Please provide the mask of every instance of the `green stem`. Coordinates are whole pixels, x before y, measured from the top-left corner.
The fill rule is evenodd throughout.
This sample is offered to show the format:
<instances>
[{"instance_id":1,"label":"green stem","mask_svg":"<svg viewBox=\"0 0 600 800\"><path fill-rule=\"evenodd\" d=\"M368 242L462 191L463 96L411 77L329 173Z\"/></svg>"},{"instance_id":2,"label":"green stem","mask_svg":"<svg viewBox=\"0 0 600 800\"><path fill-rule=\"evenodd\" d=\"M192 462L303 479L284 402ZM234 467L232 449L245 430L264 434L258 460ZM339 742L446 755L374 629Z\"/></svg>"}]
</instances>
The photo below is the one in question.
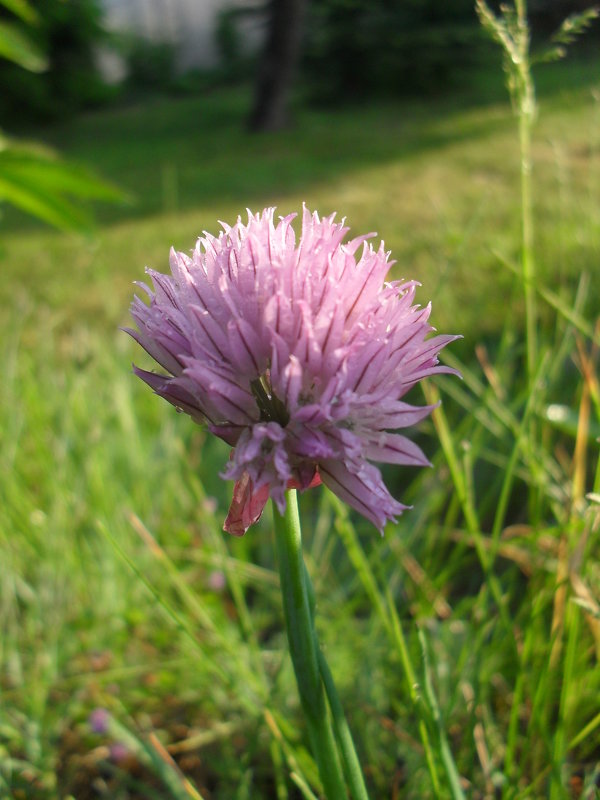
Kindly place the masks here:
<instances>
[{"instance_id":1,"label":"green stem","mask_svg":"<svg viewBox=\"0 0 600 800\"><path fill-rule=\"evenodd\" d=\"M332 717L333 729L336 742L338 746L344 772L353 800L368 800L368 795L359 761L351 734L330 668L319 646L314 622L315 614L315 594L311 579L305 566L305 578L314 637L320 673Z\"/></svg>"},{"instance_id":2,"label":"green stem","mask_svg":"<svg viewBox=\"0 0 600 800\"><path fill-rule=\"evenodd\" d=\"M329 719L319 667L303 558L301 532L296 493L293 489L286 493L286 510L282 516L273 503L273 512L278 554L284 613L291 656L302 706L306 719L313 752L317 762L325 794L328 800L344 800L348 797L344 783Z\"/></svg>"},{"instance_id":3,"label":"green stem","mask_svg":"<svg viewBox=\"0 0 600 800\"><path fill-rule=\"evenodd\" d=\"M519 132L521 156L521 189L522 265L526 312L527 362L528 377L531 385L535 370L537 354L537 318L535 288L535 269L533 240L532 177L531 142L532 113L530 105L530 92L526 91L519 119ZM526 73L527 81L526 86L530 84L530 75Z\"/></svg>"},{"instance_id":4,"label":"green stem","mask_svg":"<svg viewBox=\"0 0 600 800\"><path fill-rule=\"evenodd\" d=\"M368 795L359 761L355 749L354 744L333 679L332 675L324 655L320 650L318 654L320 670L332 716L335 736L341 755L344 771L354 800L368 800Z\"/></svg>"},{"instance_id":5,"label":"green stem","mask_svg":"<svg viewBox=\"0 0 600 800\"><path fill-rule=\"evenodd\" d=\"M522 260L522 272L526 311L527 368L530 390L533 382L537 353L537 316L535 290L535 267L533 237L534 233L532 199L532 130L536 110L535 91L530 69L529 48L530 42L525 0L515 0L518 23L518 43L519 58L516 67L518 75L517 94L519 125L521 194Z\"/></svg>"},{"instance_id":6,"label":"green stem","mask_svg":"<svg viewBox=\"0 0 600 800\"><path fill-rule=\"evenodd\" d=\"M437 798L442 797L442 790L439 779L432 745L430 741L426 720L430 712L425 706L420 695L419 686L410 656L408 648L400 622L394 606L392 595L387 589L387 599L395 642L403 667L410 698L418 718L418 727L425 754L435 796Z\"/></svg>"},{"instance_id":7,"label":"green stem","mask_svg":"<svg viewBox=\"0 0 600 800\"><path fill-rule=\"evenodd\" d=\"M438 701L433 689L431 674L427 641L422 630L418 630L418 635L422 650L423 660L423 672L424 678L423 687L437 730L439 753L446 772L448 784L453 800L467 800L462 788L459 774L447 738Z\"/></svg>"}]
</instances>

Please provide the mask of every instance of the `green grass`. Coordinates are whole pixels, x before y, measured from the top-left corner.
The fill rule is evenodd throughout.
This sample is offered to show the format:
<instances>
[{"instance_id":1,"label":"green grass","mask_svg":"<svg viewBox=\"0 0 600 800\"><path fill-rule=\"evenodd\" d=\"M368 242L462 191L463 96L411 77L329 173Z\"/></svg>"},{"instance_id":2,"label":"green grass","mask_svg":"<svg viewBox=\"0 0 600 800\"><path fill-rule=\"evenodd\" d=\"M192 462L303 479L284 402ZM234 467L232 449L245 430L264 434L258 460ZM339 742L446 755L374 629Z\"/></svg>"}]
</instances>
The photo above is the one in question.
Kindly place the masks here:
<instances>
[{"instance_id":1,"label":"green grass","mask_svg":"<svg viewBox=\"0 0 600 800\"><path fill-rule=\"evenodd\" d=\"M308 749L284 640L270 513L240 541L219 532L232 488L217 477L228 450L147 391L130 373L130 361L144 359L118 327L127 323L129 301L146 264L165 271L169 246L189 250L200 232L251 208L275 203L282 214L307 205L346 216L353 231L378 230L397 261L394 273L422 281L421 301L434 300L433 321L440 331L464 333L446 358L461 367L465 380L436 380L445 404L417 433L435 469L385 471L395 495L415 507L382 537L319 489L301 498L308 563L318 599L318 626L374 798L449 798L453 768L468 798L593 798L600 757L599 512L589 492L599 493L597 348L582 331L598 319L600 235L600 102L590 85L555 67L540 76L545 88L534 136L535 247L540 291L540 349L535 392L526 394L522 291L509 266L519 255L519 160L516 124L507 103L456 100L299 112L295 129L259 138L243 133L246 96L238 90L91 115L47 132L46 138L126 188L136 201L125 208L100 210L98 231L92 241L56 234L7 211L3 221L0 321L4 374L0 387L0 798L160 798L193 796L161 753L163 744L205 798L296 798L319 782ZM95 707L108 708L115 719L106 735L94 734L87 719ZM120 761L109 748L115 739L126 743L130 754ZM564 406L564 421L547 409L554 403Z\"/></svg>"}]
</instances>

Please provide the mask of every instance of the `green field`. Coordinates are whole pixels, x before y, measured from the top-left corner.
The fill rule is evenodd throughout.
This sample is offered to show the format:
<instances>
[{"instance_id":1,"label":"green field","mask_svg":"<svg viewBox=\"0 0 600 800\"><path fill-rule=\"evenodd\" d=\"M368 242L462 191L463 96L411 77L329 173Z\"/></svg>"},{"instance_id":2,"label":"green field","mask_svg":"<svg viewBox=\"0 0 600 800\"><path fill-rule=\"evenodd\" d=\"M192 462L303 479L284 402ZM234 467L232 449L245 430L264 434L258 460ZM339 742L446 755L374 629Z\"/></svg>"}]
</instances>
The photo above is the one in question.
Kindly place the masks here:
<instances>
[{"instance_id":1,"label":"green field","mask_svg":"<svg viewBox=\"0 0 600 800\"><path fill-rule=\"evenodd\" d=\"M0 798L196 798L182 774L205 799L298 798L319 792L285 644L270 512L241 540L220 532L232 488L217 476L228 458L227 448L152 394L131 374L130 362L149 363L119 327L128 324L128 306L146 265L167 272L169 247L189 252L199 233L271 204L282 214L307 206L346 217L354 234L377 230L396 260L394 276L420 280L420 301L433 301L432 321L439 331L463 334L442 359L462 370L464 381L438 379L427 387L428 396L440 390L443 408L415 433L435 469L384 471L393 495L415 506L381 537L366 521L348 514L323 488L301 497L307 563L316 586L319 633L341 694L373 798L454 798L450 776L454 768L467 798L597 798L600 778L600 399L597 379L600 235L600 64L592 61L548 67L540 76L540 110L534 133L534 204L539 346L531 387L526 376L520 252L519 151L516 120L501 92L297 113L296 126L281 133L250 137L243 128L249 95L239 89L95 113L36 134L127 190L130 203L98 210L98 230L89 238L55 233L9 211L2 217L0 325L4 371L0 399ZM98 707L111 712L109 731L95 734L88 717Z\"/></svg>"}]
</instances>

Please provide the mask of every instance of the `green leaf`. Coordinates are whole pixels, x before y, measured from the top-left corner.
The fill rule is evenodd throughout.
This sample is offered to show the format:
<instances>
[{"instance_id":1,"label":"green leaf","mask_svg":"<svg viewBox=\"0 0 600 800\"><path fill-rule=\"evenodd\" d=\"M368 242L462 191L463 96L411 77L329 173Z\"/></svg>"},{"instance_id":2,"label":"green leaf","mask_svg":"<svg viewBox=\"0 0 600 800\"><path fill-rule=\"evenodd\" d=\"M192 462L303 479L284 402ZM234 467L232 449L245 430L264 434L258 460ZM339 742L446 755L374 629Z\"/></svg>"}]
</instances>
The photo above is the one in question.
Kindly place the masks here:
<instances>
[{"instance_id":1,"label":"green leaf","mask_svg":"<svg viewBox=\"0 0 600 800\"><path fill-rule=\"evenodd\" d=\"M39 23L40 18L36 10L25 0L0 0L0 4L20 18L25 22L33 25Z\"/></svg>"},{"instance_id":2,"label":"green leaf","mask_svg":"<svg viewBox=\"0 0 600 800\"><path fill-rule=\"evenodd\" d=\"M81 231L89 231L91 227L91 218L88 212L57 194L41 190L36 184L30 184L9 172L0 171L0 199L4 200L26 212L62 230Z\"/></svg>"},{"instance_id":3,"label":"green leaf","mask_svg":"<svg viewBox=\"0 0 600 800\"><path fill-rule=\"evenodd\" d=\"M558 294L538 283L533 282L533 288L545 301L578 330L595 343L600 343L600 337L591 324L574 309L571 309ZM520 275L519 269L512 261L497 250L491 250L501 264L507 268L515 275Z\"/></svg>"},{"instance_id":4,"label":"green leaf","mask_svg":"<svg viewBox=\"0 0 600 800\"><path fill-rule=\"evenodd\" d=\"M0 135L0 199L5 201L60 229L75 231L89 231L92 226L92 219L88 209L74 201L95 199L107 202L122 202L128 199L118 187L98 177L86 168L61 161L51 149L32 143L17 143Z\"/></svg>"},{"instance_id":5,"label":"green leaf","mask_svg":"<svg viewBox=\"0 0 600 800\"><path fill-rule=\"evenodd\" d=\"M0 21L0 57L7 59L32 72L43 72L47 67L47 60L43 54L35 44L21 31L14 25L9 23Z\"/></svg>"},{"instance_id":6,"label":"green leaf","mask_svg":"<svg viewBox=\"0 0 600 800\"><path fill-rule=\"evenodd\" d=\"M125 200L125 195L119 188L97 176L89 170L79 165L66 163L56 158L9 150L0 153L0 176L10 175L32 185L36 185L43 190L60 194L66 194L88 199L94 199L110 202L119 202Z\"/></svg>"}]
</instances>

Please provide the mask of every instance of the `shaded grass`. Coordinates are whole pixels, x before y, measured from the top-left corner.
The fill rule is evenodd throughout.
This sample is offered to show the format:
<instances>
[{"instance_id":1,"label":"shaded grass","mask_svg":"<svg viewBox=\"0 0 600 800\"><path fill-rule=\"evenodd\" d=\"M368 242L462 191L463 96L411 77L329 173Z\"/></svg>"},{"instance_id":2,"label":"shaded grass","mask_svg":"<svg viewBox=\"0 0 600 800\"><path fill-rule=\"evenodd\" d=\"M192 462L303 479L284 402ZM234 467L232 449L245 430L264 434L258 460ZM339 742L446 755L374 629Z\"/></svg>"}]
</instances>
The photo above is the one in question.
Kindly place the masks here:
<instances>
[{"instance_id":1,"label":"shaded grass","mask_svg":"<svg viewBox=\"0 0 600 800\"><path fill-rule=\"evenodd\" d=\"M229 93L88 117L54 133L56 141L135 192L139 205L105 215L95 241L81 241L24 225L14 216L3 244L0 324L5 374L0 387L0 608L1 640L0 785L8 797L176 797L174 772L148 766L132 746L121 761L108 747L119 733L93 734L87 720L94 706L104 707L156 756L155 733L206 798L299 797L300 786L316 786L315 767L306 751L290 666L285 656L269 515L242 540L225 539L219 532L231 487L217 478L227 449L149 394L129 373L128 362L141 356L116 326L125 323L132 287L146 263L164 271L169 245L188 250L203 227L214 231L217 217L230 221L245 205L276 203L284 214L305 201L323 212L342 210L356 232L379 229L398 262L396 273L422 280L438 329L463 332L466 338L447 357L463 369L464 383L441 381L445 406L418 433L436 470L386 472L395 494L416 507L381 539L319 490L302 497L308 565L315 585L320 631L374 797L447 797L453 762L469 797L577 797L576 781L591 794L600 750L598 631L593 622L598 595L598 511L585 492L600 491L597 445L589 432L598 421L596 353L563 314L544 304L542 346L535 394L527 396L523 374L522 309L512 274L490 251L513 261L519 247L516 136L505 104L452 109L451 103L304 113L296 130L253 140L241 133L242 97ZM599 249L598 102L586 88L551 96L542 107L535 143L536 249L541 284L592 325L600 309L596 284ZM576 421L562 427L547 416L550 404L564 403ZM541 419L540 441L524 436L526 419ZM425 757L423 733L434 755Z\"/></svg>"}]
</instances>

